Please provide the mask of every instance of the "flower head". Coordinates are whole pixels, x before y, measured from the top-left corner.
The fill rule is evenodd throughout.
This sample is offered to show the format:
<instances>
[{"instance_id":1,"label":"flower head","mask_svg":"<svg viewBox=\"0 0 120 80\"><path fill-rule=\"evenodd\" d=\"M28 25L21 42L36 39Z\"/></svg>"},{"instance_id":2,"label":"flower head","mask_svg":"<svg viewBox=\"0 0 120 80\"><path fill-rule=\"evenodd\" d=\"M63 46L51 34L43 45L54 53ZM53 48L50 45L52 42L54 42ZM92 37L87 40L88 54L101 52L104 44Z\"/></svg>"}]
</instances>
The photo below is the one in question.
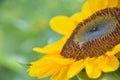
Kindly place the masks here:
<instances>
[{"instance_id":1,"label":"flower head","mask_svg":"<svg viewBox=\"0 0 120 80\"><path fill-rule=\"evenodd\" d=\"M52 75L51 80L67 80L73 77L82 71L84 68L89 78L99 78L103 71L104 72L111 72L117 70L119 67L119 61L117 57L116 58L116 54L120 52L120 1L118 0L103 0L105 1L99 0L94 0L94 4L92 0L87 0L83 6L81 12L77 13L70 17L64 16L57 16L53 18L50 22L51 28L55 31L63 35L63 38L58 41L46 46L43 48L35 48L33 49L34 51L46 54L44 57L37 61L31 63L31 65L28 70L29 74L34 77L43 78Z\"/></svg>"}]
</instances>

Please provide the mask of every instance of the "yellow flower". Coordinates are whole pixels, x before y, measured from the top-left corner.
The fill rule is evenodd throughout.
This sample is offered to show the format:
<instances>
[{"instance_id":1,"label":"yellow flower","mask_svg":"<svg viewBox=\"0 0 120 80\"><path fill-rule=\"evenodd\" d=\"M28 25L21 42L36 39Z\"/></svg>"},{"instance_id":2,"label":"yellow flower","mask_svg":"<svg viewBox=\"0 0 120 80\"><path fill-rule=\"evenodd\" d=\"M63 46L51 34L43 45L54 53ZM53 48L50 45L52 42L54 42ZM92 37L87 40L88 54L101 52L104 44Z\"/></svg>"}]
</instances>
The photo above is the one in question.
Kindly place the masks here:
<instances>
[{"instance_id":1,"label":"yellow flower","mask_svg":"<svg viewBox=\"0 0 120 80\"><path fill-rule=\"evenodd\" d=\"M83 6L81 12L75 14L70 17L64 16L57 16L53 18L50 22L51 28L58 33L62 34L63 38L58 41L57 41L52 44L48 45L43 48L34 48L33 50L37 52L44 53L45 55L44 57L37 61L31 63L31 65L28 70L30 76L34 77L43 78L49 76L51 76L51 80L68 80L78 74L81 70L85 69L86 72L89 78L95 78L93 79L99 78L103 71L104 72L112 72L118 69L119 67L119 61L118 59L115 55L120 52L120 8L119 10L120 5L120 1L118 0L103 0L105 1L99 0L91 0L87 0Z\"/></svg>"}]
</instances>

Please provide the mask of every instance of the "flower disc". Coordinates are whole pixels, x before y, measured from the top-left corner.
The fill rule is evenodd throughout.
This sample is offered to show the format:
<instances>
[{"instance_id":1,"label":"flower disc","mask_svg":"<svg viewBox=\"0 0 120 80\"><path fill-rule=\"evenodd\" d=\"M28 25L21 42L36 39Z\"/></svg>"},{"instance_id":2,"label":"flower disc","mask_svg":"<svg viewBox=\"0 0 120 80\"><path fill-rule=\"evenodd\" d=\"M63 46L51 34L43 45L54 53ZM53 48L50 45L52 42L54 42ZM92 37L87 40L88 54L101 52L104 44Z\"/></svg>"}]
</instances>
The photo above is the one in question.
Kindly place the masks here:
<instances>
[{"instance_id":1,"label":"flower disc","mask_svg":"<svg viewBox=\"0 0 120 80\"><path fill-rule=\"evenodd\" d=\"M108 8L97 12L87 19L83 21L83 22L79 24L73 32L71 36L68 40L64 46L62 50L61 55L67 58L72 58L78 60L83 59L87 57L96 57L101 56L101 55L106 53L106 52L111 50L115 46L120 43L120 9L118 8Z\"/></svg>"}]
</instances>

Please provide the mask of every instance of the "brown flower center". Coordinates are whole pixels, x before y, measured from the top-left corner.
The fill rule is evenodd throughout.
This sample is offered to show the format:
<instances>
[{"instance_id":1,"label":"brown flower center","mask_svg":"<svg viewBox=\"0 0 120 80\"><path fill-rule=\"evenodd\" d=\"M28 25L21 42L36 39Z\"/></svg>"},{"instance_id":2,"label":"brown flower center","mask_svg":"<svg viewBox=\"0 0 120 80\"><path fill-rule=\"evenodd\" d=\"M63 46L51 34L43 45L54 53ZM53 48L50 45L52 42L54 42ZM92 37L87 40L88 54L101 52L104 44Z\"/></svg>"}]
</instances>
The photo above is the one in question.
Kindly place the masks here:
<instances>
[{"instance_id":1,"label":"brown flower center","mask_svg":"<svg viewBox=\"0 0 120 80\"><path fill-rule=\"evenodd\" d=\"M115 46L120 43L120 9L118 8L108 8L97 12L90 17L79 24L73 32L71 36L68 40L64 46L62 50L61 55L67 58L72 58L77 60L86 58L87 57L97 57L101 55L106 53L106 51L110 50Z\"/></svg>"}]
</instances>

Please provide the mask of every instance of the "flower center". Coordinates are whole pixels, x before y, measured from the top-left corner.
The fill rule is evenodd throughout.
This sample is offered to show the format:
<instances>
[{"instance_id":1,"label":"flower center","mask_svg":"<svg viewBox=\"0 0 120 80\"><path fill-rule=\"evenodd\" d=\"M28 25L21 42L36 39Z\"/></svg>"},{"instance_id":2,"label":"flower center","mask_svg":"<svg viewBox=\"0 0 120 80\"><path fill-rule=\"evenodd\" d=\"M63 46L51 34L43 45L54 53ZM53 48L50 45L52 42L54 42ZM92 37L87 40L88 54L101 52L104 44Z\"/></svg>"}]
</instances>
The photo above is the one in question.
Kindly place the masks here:
<instances>
[{"instance_id":1,"label":"flower center","mask_svg":"<svg viewBox=\"0 0 120 80\"><path fill-rule=\"evenodd\" d=\"M83 59L87 57L97 57L104 54L108 51L112 49L115 46L120 43L120 9L118 8L108 8L97 12L87 19L83 21L83 22L79 24L73 32L71 36L68 40L64 46L62 50L61 55L67 58L72 58L78 60Z\"/></svg>"}]
</instances>

